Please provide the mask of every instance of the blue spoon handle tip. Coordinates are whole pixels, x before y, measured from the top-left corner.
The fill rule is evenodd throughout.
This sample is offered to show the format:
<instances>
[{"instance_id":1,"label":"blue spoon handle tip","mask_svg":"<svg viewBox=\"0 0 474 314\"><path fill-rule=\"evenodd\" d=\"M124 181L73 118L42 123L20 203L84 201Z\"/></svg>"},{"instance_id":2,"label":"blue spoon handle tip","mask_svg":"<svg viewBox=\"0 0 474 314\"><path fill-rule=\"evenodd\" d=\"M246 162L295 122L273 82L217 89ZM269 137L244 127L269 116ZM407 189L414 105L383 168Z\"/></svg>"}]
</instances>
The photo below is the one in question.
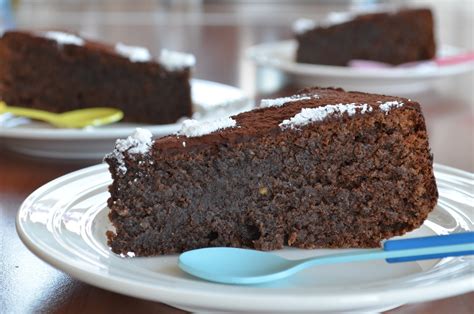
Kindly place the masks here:
<instances>
[{"instance_id":1,"label":"blue spoon handle tip","mask_svg":"<svg viewBox=\"0 0 474 314\"><path fill-rule=\"evenodd\" d=\"M468 244L473 244L473 249L464 251L454 252L448 252L433 254L393 258L388 258L386 262L392 263L405 262L430 259L435 259L454 256L473 255L474 253L474 232L465 232L461 233L457 233L446 235L441 235L408 239L392 240L386 241L383 246L385 251L414 250L418 249L443 246L444 247L455 245Z\"/></svg>"}]
</instances>

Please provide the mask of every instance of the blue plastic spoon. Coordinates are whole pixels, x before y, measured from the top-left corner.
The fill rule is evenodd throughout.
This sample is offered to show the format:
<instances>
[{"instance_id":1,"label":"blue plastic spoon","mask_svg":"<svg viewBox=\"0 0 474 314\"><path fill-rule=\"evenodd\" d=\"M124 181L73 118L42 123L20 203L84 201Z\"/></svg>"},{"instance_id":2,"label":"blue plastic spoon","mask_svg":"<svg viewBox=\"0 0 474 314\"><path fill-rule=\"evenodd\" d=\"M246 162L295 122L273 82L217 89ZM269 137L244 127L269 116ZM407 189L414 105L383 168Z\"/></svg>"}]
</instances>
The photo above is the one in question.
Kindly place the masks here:
<instances>
[{"instance_id":1,"label":"blue plastic spoon","mask_svg":"<svg viewBox=\"0 0 474 314\"><path fill-rule=\"evenodd\" d=\"M270 253L252 250L225 247L219 248L206 248L189 251L179 255L179 267L184 271L192 275L209 281L228 284L259 284L288 277L306 268L318 265L355 262L379 259L385 259L390 263L403 262L474 254L474 232L467 232L440 236L435 236L397 240L389 240L384 242L383 249L377 249L322 256L299 260L289 260Z\"/></svg>"}]
</instances>

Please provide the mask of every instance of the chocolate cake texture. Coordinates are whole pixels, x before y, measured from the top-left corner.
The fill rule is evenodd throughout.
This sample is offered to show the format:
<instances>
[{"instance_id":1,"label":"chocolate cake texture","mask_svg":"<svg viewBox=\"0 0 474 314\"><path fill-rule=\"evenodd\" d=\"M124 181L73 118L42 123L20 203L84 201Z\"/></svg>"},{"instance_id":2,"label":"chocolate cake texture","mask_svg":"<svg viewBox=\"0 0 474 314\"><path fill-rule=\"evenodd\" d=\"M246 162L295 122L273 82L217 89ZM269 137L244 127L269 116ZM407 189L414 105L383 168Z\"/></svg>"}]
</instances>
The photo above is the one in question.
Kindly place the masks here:
<instances>
[{"instance_id":1,"label":"chocolate cake texture","mask_svg":"<svg viewBox=\"0 0 474 314\"><path fill-rule=\"evenodd\" d=\"M356 15L348 13L333 14L324 22L319 25L314 21L306 19L301 19L295 22L294 27L298 44L296 56L296 61L302 63L345 66L352 60L358 59L378 61L395 65L417 61L431 59L435 56L436 48L434 34L433 16L429 9L419 8L421 9L405 9L398 11Z\"/></svg>"},{"instance_id":2,"label":"chocolate cake texture","mask_svg":"<svg viewBox=\"0 0 474 314\"><path fill-rule=\"evenodd\" d=\"M438 196L424 119L418 103L405 98L344 91L340 89L308 88L294 96L262 101L261 108L211 122L186 121L178 134L152 140L148 131L139 130L127 139L117 141L116 149L106 159L114 182L110 185L109 218L115 228L106 235L114 253L144 256L174 253L210 246L227 246L271 250L289 246L301 248L359 248L378 247L381 240L400 235L419 227L436 204Z\"/></svg>"},{"instance_id":3,"label":"chocolate cake texture","mask_svg":"<svg viewBox=\"0 0 474 314\"><path fill-rule=\"evenodd\" d=\"M180 118L192 115L191 87L189 82L191 69L195 61L193 55L163 50L158 60L154 61L150 53L146 48L130 46L120 43L113 46L87 40L75 34L53 31L44 32L8 31L0 38L0 98L10 105L40 109L58 113L78 109L92 107L112 107L121 109L124 113L124 121L157 124L175 123Z\"/></svg>"}]
</instances>

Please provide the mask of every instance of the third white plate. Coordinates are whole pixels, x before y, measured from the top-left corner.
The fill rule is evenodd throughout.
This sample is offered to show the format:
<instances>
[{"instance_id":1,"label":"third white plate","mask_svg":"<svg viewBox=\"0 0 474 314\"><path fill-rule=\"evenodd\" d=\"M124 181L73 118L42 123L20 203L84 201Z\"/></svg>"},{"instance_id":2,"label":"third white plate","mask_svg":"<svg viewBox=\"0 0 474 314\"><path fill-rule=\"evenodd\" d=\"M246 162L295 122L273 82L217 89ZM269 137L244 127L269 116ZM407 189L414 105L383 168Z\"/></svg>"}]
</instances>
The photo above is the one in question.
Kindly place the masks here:
<instances>
[{"instance_id":1,"label":"third white plate","mask_svg":"<svg viewBox=\"0 0 474 314\"><path fill-rule=\"evenodd\" d=\"M342 87L348 90L354 90L368 92L391 93L395 94L417 92L428 88L434 80L466 73L474 70L474 62L470 62L439 67L435 66L421 66L406 68L396 68L368 69L354 68L343 66L338 66L298 63L294 60L298 42L292 40L283 41L259 44L248 49L246 55L258 65L277 69L287 74L292 82L302 86ZM437 53L438 56L448 56L462 53L463 49L450 46L442 46Z\"/></svg>"}]
</instances>

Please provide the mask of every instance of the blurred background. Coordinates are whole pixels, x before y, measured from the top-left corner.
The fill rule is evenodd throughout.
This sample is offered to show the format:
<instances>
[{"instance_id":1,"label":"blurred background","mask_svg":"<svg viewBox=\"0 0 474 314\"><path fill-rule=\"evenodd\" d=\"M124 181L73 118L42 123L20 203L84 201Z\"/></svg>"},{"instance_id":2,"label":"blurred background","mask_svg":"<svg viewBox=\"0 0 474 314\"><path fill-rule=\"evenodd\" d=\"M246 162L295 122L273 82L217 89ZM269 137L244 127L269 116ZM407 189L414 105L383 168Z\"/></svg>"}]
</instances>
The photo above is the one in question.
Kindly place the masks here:
<instances>
[{"instance_id":1,"label":"blurred background","mask_svg":"<svg viewBox=\"0 0 474 314\"><path fill-rule=\"evenodd\" d=\"M433 9L437 44L458 46L468 51L474 51L474 0L410 0L388 1L361 0L357 1L328 0L310 1L295 0L231 1L189 0L185 1L131 0L0 0L0 32L14 28L34 30L60 30L76 32L86 37L113 44L119 42L147 47L157 57L161 48L194 53L198 62L193 77L236 86L257 102L262 98L290 95L300 88L292 78L278 70L258 66L246 57L249 46L293 39L292 23L300 17L319 19L334 11L359 11L376 9L381 6L427 6ZM182 313L167 306L123 296L81 283L39 261L21 244L15 232L15 218L17 209L28 194L41 185L61 175L84 166L53 161L34 160L7 152L0 146L0 203L0 279L2 274L6 280L0 280L4 285L0 293L0 313L16 313L31 312L62 313L79 311L105 313L116 310L117 313L147 313L151 312ZM472 72L435 81L428 89L409 93L402 91L392 93L420 101L426 120L435 162L474 172L474 76ZM396 309L389 313L472 313L472 293L446 302L433 302Z\"/></svg>"},{"instance_id":2,"label":"blurred background","mask_svg":"<svg viewBox=\"0 0 474 314\"><path fill-rule=\"evenodd\" d=\"M190 52L196 55L197 61L194 77L214 81L239 87L249 96L256 99L291 94L299 88L281 72L271 69L259 67L245 57L247 49L253 45L293 38L291 25L297 19L303 17L319 19L333 11L369 10L381 6L426 6L432 8L435 18L437 43L473 50L474 0L451 1L447 0L422 0L376 1L372 0L334 1L325 0L315 1L245 1L175 0L163 1L141 0L137 1L115 0L96 1L92 0L19 0L13 1L1 0L0 30L12 28L73 31L90 38L111 43L119 42L148 47L155 56L161 48ZM470 74L444 79L436 82L430 89L412 94L403 92L398 93L421 102L427 121L435 161L470 171L474 170L473 111L474 75Z\"/></svg>"}]
</instances>

